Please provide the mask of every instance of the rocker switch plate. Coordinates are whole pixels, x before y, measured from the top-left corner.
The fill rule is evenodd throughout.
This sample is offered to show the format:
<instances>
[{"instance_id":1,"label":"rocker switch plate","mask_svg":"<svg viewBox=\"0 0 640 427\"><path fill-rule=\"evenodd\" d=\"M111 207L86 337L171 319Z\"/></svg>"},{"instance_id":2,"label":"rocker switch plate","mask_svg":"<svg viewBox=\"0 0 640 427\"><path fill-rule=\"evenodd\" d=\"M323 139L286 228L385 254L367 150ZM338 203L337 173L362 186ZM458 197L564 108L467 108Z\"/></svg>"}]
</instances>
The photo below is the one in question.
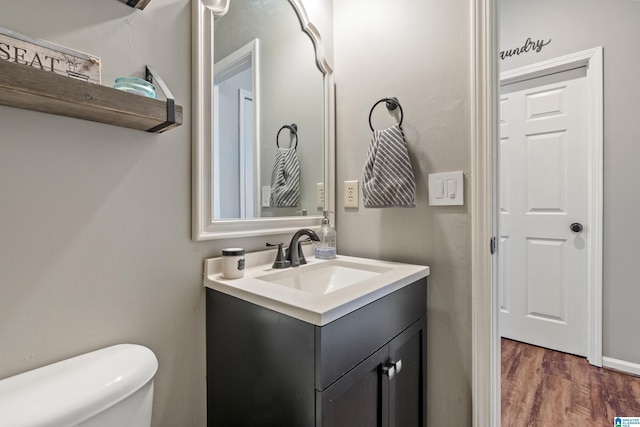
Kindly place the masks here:
<instances>
[{"instance_id":1,"label":"rocker switch plate","mask_svg":"<svg viewBox=\"0 0 640 427\"><path fill-rule=\"evenodd\" d=\"M464 175L462 171L453 172L432 174L428 174L429 190L429 205L434 206L457 205L464 205Z\"/></svg>"},{"instance_id":2,"label":"rocker switch plate","mask_svg":"<svg viewBox=\"0 0 640 427\"><path fill-rule=\"evenodd\" d=\"M271 186L262 186L262 198L261 196L262 202L262 207L270 207L271 190Z\"/></svg>"}]
</instances>

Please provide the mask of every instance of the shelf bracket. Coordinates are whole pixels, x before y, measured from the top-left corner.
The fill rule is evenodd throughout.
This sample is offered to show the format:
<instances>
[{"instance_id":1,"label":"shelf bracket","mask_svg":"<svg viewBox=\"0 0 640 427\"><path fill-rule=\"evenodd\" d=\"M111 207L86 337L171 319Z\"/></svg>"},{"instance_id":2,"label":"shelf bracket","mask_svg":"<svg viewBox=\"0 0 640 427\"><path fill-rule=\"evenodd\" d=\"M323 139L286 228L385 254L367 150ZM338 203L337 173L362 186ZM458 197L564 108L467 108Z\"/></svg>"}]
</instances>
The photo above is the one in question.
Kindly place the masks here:
<instances>
[{"instance_id":1,"label":"shelf bracket","mask_svg":"<svg viewBox=\"0 0 640 427\"><path fill-rule=\"evenodd\" d=\"M141 10L144 9L151 0L119 0L122 2L131 7L136 8Z\"/></svg>"},{"instance_id":2,"label":"shelf bracket","mask_svg":"<svg viewBox=\"0 0 640 427\"><path fill-rule=\"evenodd\" d=\"M161 133L168 127L176 123L176 118L175 99L173 95L162 79L154 68L148 65L145 68L145 80L154 85L154 79L166 98L167 114L167 118L165 122L147 130L147 132L156 133Z\"/></svg>"}]
</instances>

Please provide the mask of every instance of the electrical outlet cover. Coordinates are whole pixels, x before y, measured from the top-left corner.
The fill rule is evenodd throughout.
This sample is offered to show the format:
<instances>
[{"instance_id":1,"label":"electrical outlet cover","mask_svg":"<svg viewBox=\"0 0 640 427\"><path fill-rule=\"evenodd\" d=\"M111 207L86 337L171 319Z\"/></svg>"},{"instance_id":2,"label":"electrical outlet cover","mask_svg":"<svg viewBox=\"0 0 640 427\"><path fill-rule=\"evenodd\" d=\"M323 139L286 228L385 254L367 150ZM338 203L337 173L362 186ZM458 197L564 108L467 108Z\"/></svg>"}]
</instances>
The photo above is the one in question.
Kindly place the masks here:
<instances>
[{"instance_id":1,"label":"electrical outlet cover","mask_svg":"<svg viewBox=\"0 0 640 427\"><path fill-rule=\"evenodd\" d=\"M324 193L324 183L317 183L317 193L316 191L317 208L325 209L324 208L324 202L325 198Z\"/></svg>"},{"instance_id":2,"label":"electrical outlet cover","mask_svg":"<svg viewBox=\"0 0 640 427\"><path fill-rule=\"evenodd\" d=\"M353 180L351 181L344 181L344 204L345 208L359 208L359 180Z\"/></svg>"}]
</instances>

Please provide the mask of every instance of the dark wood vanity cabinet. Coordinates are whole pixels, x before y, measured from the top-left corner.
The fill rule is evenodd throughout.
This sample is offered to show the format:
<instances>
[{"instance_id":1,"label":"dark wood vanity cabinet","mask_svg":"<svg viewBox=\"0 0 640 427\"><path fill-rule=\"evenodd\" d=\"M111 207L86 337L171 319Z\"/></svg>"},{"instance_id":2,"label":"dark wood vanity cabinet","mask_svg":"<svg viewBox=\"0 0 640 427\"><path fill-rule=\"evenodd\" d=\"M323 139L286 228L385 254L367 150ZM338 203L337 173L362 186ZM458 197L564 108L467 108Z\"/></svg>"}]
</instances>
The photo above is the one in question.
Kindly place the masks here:
<instances>
[{"instance_id":1,"label":"dark wood vanity cabinet","mask_svg":"<svg viewBox=\"0 0 640 427\"><path fill-rule=\"evenodd\" d=\"M207 392L208 426L221 427L261 426L268 427L371 427L375 426L402 427L424 426L426 401L426 278L417 281L323 326L317 326L207 288L206 312L207 324Z\"/></svg>"}]
</instances>

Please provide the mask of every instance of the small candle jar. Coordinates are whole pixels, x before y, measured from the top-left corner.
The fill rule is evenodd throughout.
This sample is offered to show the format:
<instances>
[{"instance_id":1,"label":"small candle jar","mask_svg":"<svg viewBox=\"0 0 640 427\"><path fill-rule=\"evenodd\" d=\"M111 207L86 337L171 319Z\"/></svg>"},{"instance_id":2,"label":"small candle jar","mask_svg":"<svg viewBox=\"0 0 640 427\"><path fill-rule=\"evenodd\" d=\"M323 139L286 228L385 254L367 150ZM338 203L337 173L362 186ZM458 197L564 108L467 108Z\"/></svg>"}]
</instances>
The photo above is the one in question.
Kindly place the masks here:
<instances>
[{"instance_id":1,"label":"small candle jar","mask_svg":"<svg viewBox=\"0 0 640 427\"><path fill-rule=\"evenodd\" d=\"M226 279L236 279L244 276L245 260L245 250L241 248L228 248L222 250L222 276Z\"/></svg>"},{"instance_id":2,"label":"small candle jar","mask_svg":"<svg viewBox=\"0 0 640 427\"><path fill-rule=\"evenodd\" d=\"M146 80L134 77L120 77L115 80L114 88L130 93L135 93L133 94L149 97L154 99L158 99L154 85L146 81Z\"/></svg>"}]
</instances>

